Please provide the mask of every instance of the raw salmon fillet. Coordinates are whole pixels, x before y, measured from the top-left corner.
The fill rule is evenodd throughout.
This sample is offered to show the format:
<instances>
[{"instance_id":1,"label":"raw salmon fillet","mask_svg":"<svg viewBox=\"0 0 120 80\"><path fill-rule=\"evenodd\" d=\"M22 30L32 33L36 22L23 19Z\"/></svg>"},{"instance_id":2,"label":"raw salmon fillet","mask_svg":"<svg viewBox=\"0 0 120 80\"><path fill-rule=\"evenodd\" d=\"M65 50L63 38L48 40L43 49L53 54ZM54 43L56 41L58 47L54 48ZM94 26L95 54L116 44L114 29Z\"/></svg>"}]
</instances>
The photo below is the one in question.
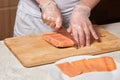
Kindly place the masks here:
<instances>
[{"instance_id":1,"label":"raw salmon fillet","mask_svg":"<svg viewBox=\"0 0 120 80\"><path fill-rule=\"evenodd\" d=\"M110 57L103 57L107 66L108 71L111 71L116 69L116 66L114 60Z\"/></svg>"},{"instance_id":2,"label":"raw salmon fillet","mask_svg":"<svg viewBox=\"0 0 120 80\"><path fill-rule=\"evenodd\" d=\"M62 72L70 77L72 77L80 74L82 72L78 70L71 65L70 64L69 62L64 62L66 63L56 64L56 65Z\"/></svg>"},{"instance_id":3,"label":"raw salmon fillet","mask_svg":"<svg viewBox=\"0 0 120 80\"><path fill-rule=\"evenodd\" d=\"M87 60L86 59L86 64L89 68L91 72L94 71L107 71L107 67L103 57L99 57L101 58L91 58Z\"/></svg>"},{"instance_id":4,"label":"raw salmon fillet","mask_svg":"<svg viewBox=\"0 0 120 80\"><path fill-rule=\"evenodd\" d=\"M97 72L112 71L116 69L116 65L114 61L111 57L104 56L102 57L95 58L83 59L74 61L62 63L60 64L56 64L56 65L61 71L62 72L70 77L73 77L84 73L93 72L97 71Z\"/></svg>"},{"instance_id":5,"label":"raw salmon fillet","mask_svg":"<svg viewBox=\"0 0 120 80\"><path fill-rule=\"evenodd\" d=\"M86 67L85 60L87 59L81 59L83 60L79 60L70 62L71 65L77 69L77 70L82 72L83 73L89 72L90 71L88 67L87 65Z\"/></svg>"},{"instance_id":6,"label":"raw salmon fillet","mask_svg":"<svg viewBox=\"0 0 120 80\"><path fill-rule=\"evenodd\" d=\"M56 47L69 47L74 46L74 41L71 39L67 37L62 34L54 32L53 33L43 34L43 36L42 36L44 40L45 40Z\"/></svg>"}]
</instances>

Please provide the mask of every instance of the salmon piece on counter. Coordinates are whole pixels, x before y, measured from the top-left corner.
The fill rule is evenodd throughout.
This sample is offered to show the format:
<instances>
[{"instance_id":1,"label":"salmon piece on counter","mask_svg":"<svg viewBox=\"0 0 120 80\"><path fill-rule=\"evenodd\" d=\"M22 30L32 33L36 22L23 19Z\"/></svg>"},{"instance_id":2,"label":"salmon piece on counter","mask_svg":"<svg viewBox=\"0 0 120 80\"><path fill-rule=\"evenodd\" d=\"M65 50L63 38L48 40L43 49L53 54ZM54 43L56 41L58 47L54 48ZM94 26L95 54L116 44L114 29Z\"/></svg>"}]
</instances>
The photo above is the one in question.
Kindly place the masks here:
<instances>
[{"instance_id":1,"label":"salmon piece on counter","mask_svg":"<svg viewBox=\"0 0 120 80\"><path fill-rule=\"evenodd\" d=\"M98 57L100 58L92 58L88 59L86 63L90 70L91 71L107 71L107 67L103 57Z\"/></svg>"},{"instance_id":2,"label":"salmon piece on counter","mask_svg":"<svg viewBox=\"0 0 120 80\"><path fill-rule=\"evenodd\" d=\"M71 39L67 37L62 34L54 32L53 33L43 34L42 36L44 40L45 40L56 47L69 47L74 46L74 41Z\"/></svg>"},{"instance_id":3,"label":"salmon piece on counter","mask_svg":"<svg viewBox=\"0 0 120 80\"><path fill-rule=\"evenodd\" d=\"M116 69L116 66L114 61L113 58L109 57L103 57L105 61L108 71L111 71Z\"/></svg>"},{"instance_id":4,"label":"salmon piece on counter","mask_svg":"<svg viewBox=\"0 0 120 80\"><path fill-rule=\"evenodd\" d=\"M85 73L90 71L88 67L88 65L87 67L85 63L86 59L81 59L83 60L78 60L70 62L71 65L77 69L77 70L83 72L81 73Z\"/></svg>"},{"instance_id":5,"label":"salmon piece on counter","mask_svg":"<svg viewBox=\"0 0 120 80\"><path fill-rule=\"evenodd\" d=\"M80 74L82 72L78 70L71 65L70 64L69 62L64 62L66 63L56 64L56 65L60 70L61 71L65 74L69 76L70 77L72 77Z\"/></svg>"},{"instance_id":6,"label":"salmon piece on counter","mask_svg":"<svg viewBox=\"0 0 120 80\"><path fill-rule=\"evenodd\" d=\"M69 76L69 77L73 77L78 75L90 72L101 72L112 71L116 69L116 65L114 61L111 57L104 56L102 57L95 58L83 59L74 61L62 63L60 64L56 64L56 65L61 71L63 73Z\"/></svg>"}]
</instances>

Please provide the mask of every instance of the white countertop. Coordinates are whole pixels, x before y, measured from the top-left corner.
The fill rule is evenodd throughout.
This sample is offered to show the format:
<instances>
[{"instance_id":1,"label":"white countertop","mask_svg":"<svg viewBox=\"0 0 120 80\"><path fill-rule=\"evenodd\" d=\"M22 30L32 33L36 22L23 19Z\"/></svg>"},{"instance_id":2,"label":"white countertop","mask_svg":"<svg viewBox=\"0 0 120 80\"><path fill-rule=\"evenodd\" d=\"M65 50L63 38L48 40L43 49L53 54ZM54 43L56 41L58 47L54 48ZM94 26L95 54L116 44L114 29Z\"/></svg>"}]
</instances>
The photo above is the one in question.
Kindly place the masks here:
<instances>
[{"instance_id":1,"label":"white countertop","mask_svg":"<svg viewBox=\"0 0 120 80\"><path fill-rule=\"evenodd\" d=\"M0 41L0 80L52 80L49 75L49 72L48 71L51 65L51 64L40 66L30 68L26 68L22 66L22 65L16 58L8 49L3 42L4 41ZM120 37L120 22L116 23L115 23L104 25L102 25L105 29L119 37ZM101 55L107 55L113 57L116 61L120 62L120 51L114 51L116 52L112 52L103 54Z\"/></svg>"}]
</instances>

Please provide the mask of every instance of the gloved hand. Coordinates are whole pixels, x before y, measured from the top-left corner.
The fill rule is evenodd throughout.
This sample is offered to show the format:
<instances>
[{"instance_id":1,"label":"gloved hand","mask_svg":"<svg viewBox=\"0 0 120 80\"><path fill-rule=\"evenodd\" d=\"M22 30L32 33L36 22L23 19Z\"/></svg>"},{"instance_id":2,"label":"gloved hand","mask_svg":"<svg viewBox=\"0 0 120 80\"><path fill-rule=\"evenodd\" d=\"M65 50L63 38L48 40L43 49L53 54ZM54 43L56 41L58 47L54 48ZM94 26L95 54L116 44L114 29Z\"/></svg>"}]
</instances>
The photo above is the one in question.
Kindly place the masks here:
<instances>
[{"instance_id":1,"label":"gloved hand","mask_svg":"<svg viewBox=\"0 0 120 80\"><path fill-rule=\"evenodd\" d=\"M52 28L56 30L59 30L57 29L61 28L62 24L62 17L60 12L56 4L53 0L48 0L47 2L41 5L40 5L42 12L42 19L44 23L48 25Z\"/></svg>"},{"instance_id":2,"label":"gloved hand","mask_svg":"<svg viewBox=\"0 0 120 80\"><path fill-rule=\"evenodd\" d=\"M93 38L97 40L99 38L96 33L89 19L90 12L90 8L84 5L79 5L75 6L75 7L73 11L71 16L69 28L67 29L69 33L70 32L71 33L79 49L79 47L81 47L90 45L90 41L91 35L92 33Z\"/></svg>"}]
</instances>

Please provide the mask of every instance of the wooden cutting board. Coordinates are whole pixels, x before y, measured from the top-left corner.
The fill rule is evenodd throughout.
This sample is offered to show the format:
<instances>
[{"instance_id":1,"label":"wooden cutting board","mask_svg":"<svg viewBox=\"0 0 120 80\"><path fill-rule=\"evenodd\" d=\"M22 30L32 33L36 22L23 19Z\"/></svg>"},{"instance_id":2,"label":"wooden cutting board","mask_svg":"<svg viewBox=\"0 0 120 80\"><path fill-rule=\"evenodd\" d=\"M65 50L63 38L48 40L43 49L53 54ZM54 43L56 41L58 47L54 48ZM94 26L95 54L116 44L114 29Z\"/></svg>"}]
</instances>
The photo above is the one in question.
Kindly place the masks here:
<instances>
[{"instance_id":1,"label":"wooden cutting board","mask_svg":"<svg viewBox=\"0 0 120 80\"><path fill-rule=\"evenodd\" d=\"M99 42L93 41L92 45L90 46L85 47L83 48L77 49L73 47L65 48L57 48L55 47L43 40L41 36L43 34L37 34L24 36L18 37L8 38L4 40L4 41L7 46L18 59L23 65L23 66L28 67L30 67L40 65L51 63L56 61L60 59L72 56L81 55L85 55L89 54L87 55L99 54L112 51L119 50L120 50L120 39L112 34L108 32L102 28L97 26L94 26L99 36L100 36L101 42Z\"/></svg>"}]
</instances>

